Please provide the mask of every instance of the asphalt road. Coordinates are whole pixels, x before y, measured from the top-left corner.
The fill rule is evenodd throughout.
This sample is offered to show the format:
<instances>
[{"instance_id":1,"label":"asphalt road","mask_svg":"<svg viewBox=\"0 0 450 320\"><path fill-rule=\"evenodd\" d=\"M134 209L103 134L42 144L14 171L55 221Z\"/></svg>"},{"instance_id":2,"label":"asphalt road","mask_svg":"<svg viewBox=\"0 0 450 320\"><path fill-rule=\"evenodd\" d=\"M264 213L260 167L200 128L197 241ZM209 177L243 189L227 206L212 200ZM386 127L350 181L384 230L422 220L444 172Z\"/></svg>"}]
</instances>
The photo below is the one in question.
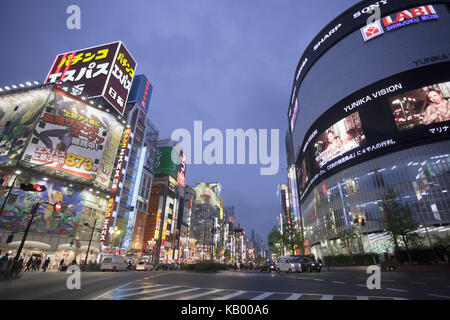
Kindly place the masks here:
<instances>
[{"instance_id":1,"label":"asphalt road","mask_svg":"<svg viewBox=\"0 0 450 320\"><path fill-rule=\"evenodd\" d=\"M292 274L280 273L229 271L217 273L196 273L179 271L161 272L91 272L81 273L80 283L82 288L69 290L66 283L71 274L56 272L38 272L26 273L19 279L0 281L0 299L15 299L85 300L122 300L126 299L139 300L298 300L396 300L411 299L450 300L450 273L432 273L426 274L391 272L381 272L381 289L369 290L366 285L368 274L361 272L331 272Z\"/></svg>"}]
</instances>

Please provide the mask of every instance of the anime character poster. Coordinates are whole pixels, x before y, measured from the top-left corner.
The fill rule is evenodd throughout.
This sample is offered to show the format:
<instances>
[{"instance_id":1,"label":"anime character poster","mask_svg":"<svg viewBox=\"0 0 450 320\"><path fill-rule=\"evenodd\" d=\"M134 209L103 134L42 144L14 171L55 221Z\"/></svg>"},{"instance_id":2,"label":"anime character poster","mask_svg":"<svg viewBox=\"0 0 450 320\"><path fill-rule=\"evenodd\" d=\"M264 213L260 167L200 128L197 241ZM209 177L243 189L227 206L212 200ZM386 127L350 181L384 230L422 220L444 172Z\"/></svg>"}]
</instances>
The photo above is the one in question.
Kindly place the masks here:
<instances>
[{"instance_id":1,"label":"anime character poster","mask_svg":"<svg viewBox=\"0 0 450 320\"><path fill-rule=\"evenodd\" d=\"M95 108L84 102L73 97L61 90L53 88L51 97L47 105L42 112L35 130L24 154L23 160L36 164L48 163L58 161L56 165L50 164L46 166L65 172L69 178L73 175L91 180L95 179L102 163L104 153L116 153L119 144L116 131L123 128L111 114ZM112 168L105 169L101 169L111 174Z\"/></svg>"},{"instance_id":2,"label":"anime character poster","mask_svg":"<svg viewBox=\"0 0 450 320\"><path fill-rule=\"evenodd\" d=\"M64 182L58 181L42 181L38 179L30 179L31 183L37 183L47 186L46 192L27 192L23 191L18 188L13 189L5 207L3 213L0 217L0 229L4 229L13 230L19 232L24 230L30 218L29 212L34 204L39 201L45 201L51 204L58 202L65 204L67 208L63 207L62 211L56 212L52 205L43 204L38 207L38 214L35 218L30 231L34 232L59 235L63 235L71 237L75 235L83 209L86 192L82 190L66 186ZM4 202L4 197L0 200Z\"/></svg>"},{"instance_id":3,"label":"anime character poster","mask_svg":"<svg viewBox=\"0 0 450 320\"><path fill-rule=\"evenodd\" d=\"M37 120L44 106L46 101L50 94L50 88L40 88L23 92L17 92L12 94L0 95L0 163L12 160L17 160L32 133L34 128L37 124Z\"/></svg>"}]
</instances>

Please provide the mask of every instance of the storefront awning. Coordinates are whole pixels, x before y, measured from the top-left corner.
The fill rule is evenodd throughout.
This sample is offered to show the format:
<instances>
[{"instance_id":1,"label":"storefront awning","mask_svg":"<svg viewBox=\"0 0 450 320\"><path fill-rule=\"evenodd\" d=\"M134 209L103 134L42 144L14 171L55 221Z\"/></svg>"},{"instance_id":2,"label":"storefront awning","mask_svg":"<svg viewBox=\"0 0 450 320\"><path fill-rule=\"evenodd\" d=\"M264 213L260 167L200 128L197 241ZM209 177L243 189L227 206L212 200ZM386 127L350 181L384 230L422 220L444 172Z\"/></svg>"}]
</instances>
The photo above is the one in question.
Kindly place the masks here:
<instances>
[{"instance_id":1,"label":"storefront awning","mask_svg":"<svg viewBox=\"0 0 450 320\"><path fill-rule=\"evenodd\" d=\"M37 241L25 241L24 246L24 248L35 249L41 249L48 250L52 247L49 244ZM8 247L13 248L18 248L20 245L21 241L14 241L10 243L9 243Z\"/></svg>"}]
</instances>

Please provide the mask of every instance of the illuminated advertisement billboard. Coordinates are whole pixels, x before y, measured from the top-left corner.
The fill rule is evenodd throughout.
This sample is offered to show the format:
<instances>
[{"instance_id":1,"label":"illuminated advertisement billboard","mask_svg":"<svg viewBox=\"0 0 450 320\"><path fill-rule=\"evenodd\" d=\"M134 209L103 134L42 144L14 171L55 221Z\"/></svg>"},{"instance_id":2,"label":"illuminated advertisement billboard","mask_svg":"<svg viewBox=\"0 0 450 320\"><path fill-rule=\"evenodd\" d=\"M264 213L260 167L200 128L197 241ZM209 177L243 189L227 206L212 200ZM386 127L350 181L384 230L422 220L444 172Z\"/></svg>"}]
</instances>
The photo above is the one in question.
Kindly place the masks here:
<instances>
[{"instance_id":1,"label":"illuminated advertisement billboard","mask_svg":"<svg viewBox=\"0 0 450 320\"><path fill-rule=\"evenodd\" d=\"M158 146L156 150L155 159L153 170L153 174L157 175L158 174L169 175L175 178L179 177L178 176L180 164L174 163L172 160L172 153L175 147L169 146Z\"/></svg>"},{"instance_id":2,"label":"illuminated advertisement billboard","mask_svg":"<svg viewBox=\"0 0 450 320\"><path fill-rule=\"evenodd\" d=\"M128 144L131 133L131 129L127 128L124 132L121 139L120 149L118 155L116 167L114 171L111 191L107 209L104 220L102 228L102 232L100 236L100 241L104 242L108 241L109 231L110 226L114 209L115 200L121 178L125 160L126 154L128 148Z\"/></svg>"},{"instance_id":3,"label":"illuminated advertisement billboard","mask_svg":"<svg viewBox=\"0 0 450 320\"><path fill-rule=\"evenodd\" d=\"M97 109L79 100L72 97L65 92L55 87L52 91L51 97L47 105L42 111L37 124L32 134L23 156L23 160L33 164L38 164L57 161L57 165L47 165L50 167L65 172L68 177L75 176L94 181L101 167L101 176L100 181L103 185L108 186L112 163L102 156L107 152L112 152L115 156L118 146L117 132L124 127L111 114Z\"/></svg>"},{"instance_id":4,"label":"illuminated advertisement billboard","mask_svg":"<svg viewBox=\"0 0 450 320\"><path fill-rule=\"evenodd\" d=\"M300 155L297 159L298 179L303 198L309 189L323 178L361 161L390 152L422 144L449 138L450 134L450 63L442 63L406 72L379 82L355 93L334 106L319 118L308 131L305 139L302 144Z\"/></svg>"},{"instance_id":5,"label":"illuminated advertisement billboard","mask_svg":"<svg viewBox=\"0 0 450 320\"><path fill-rule=\"evenodd\" d=\"M186 166L186 157L182 151L180 153L180 162L178 174L177 178L177 182L183 187L185 186L185 182Z\"/></svg>"},{"instance_id":6,"label":"illuminated advertisement billboard","mask_svg":"<svg viewBox=\"0 0 450 320\"><path fill-rule=\"evenodd\" d=\"M105 99L122 115L130 91L136 67L136 63L121 41L64 53L57 55L51 68L47 76L45 83L50 83L60 82L69 84L74 87L83 92L92 98L101 96ZM76 95L78 91L74 91L72 94Z\"/></svg>"},{"instance_id":7,"label":"illuminated advertisement billboard","mask_svg":"<svg viewBox=\"0 0 450 320\"><path fill-rule=\"evenodd\" d=\"M442 16L437 7L443 8L442 4L449 4L450 0L430 0L425 2L420 0L397 1L383 0L378 1L361 1L342 13L336 12L337 18L332 21L325 26L310 43L299 60L295 73L292 86L288 115L289 123L294 117L295 99L298 95L301 84L308 73L322 56L331 48L357 30L360 38L363 43L364 42L381 35L414 24L430 21L436 21ZM382 19L371 24L367 25L368 18L374 14L375 9L379 9ZM354 45L359 45L359 43L354 43Z\"/></svg>"},{"instance_id":8,"label":"illuminated advertisement billboard","mask_svg":"<svg viewBox=\"0 0 450 320\"><path fill-rule=\"evenodd\" d=\"M50 95L50 88L40 88L22 92L18 92L10 94L0 95L0 163L12 160L18 160L18 157L22 152L37 123L37 120L46 102Z\"/></svg>"}]
</instances>

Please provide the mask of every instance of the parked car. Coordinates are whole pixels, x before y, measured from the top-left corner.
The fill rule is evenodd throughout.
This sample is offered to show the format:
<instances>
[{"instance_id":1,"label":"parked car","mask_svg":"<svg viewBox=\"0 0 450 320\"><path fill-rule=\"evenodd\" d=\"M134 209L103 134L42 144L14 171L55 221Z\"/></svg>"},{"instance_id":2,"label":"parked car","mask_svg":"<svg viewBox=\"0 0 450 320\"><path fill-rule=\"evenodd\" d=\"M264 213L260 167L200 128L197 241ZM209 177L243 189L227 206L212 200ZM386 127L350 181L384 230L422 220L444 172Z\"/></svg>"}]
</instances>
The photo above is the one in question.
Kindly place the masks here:
<instances>
[{"instance_id":1,"label":"parked car","mask_svg":"<svg viewBox=\"0 0 450 320\"><path fill-rule=\"evenodd\" d=\"M284 256L286 257L281 257L277 259L276 268L277 273L284 272L284 271L288 273L295 272L302 272L302 267L299 261L293 257L289 256Z\"/></svg>"},{"instance_id":2,"label":"parked car","mask_svg":"<svg viewBox=\"0 0 450 320\"><path fill-rule=\"evenodd\" d=\"M136 267L136 271L151 271L153 270L153 266L149 261L145 260L141 260L137 263Z\"/></svg>"},{"instance_id":3,"label":"parked car","mask_svg":"<svg viewBox=\"0 0 450 320\"><path fill-rule=\"evenodd\" d=\"M260 265L259 267L259 271L261 272L265 271L267 272L276 271L276 266L275 262L271 261L267 261L266 263Z\"/></svg>"},{"instance_id":4,"label":"parked car","mask_svg":"<svg viewBox=\"0 0 450 320\"><path fill-rule=\"evenodd\" d=\"M128 269L128 263L124 257L120 256L106 256L103 260L100 266L100 270L103 271L108 271L106 270L113 271L127 271Z\"/></svg>"}]
</instances>

